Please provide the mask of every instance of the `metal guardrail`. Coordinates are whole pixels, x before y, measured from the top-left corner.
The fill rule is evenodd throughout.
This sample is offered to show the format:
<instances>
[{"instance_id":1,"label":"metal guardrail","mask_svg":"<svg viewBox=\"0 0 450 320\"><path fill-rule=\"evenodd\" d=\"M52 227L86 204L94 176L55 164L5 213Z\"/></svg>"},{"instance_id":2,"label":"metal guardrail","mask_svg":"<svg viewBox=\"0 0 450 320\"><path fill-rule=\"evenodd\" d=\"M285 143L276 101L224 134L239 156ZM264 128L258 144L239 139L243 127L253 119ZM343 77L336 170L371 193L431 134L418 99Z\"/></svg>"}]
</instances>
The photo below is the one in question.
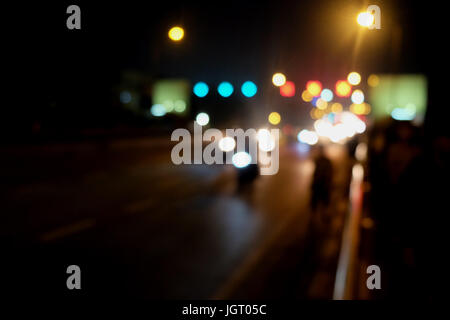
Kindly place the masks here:
<instances>
[{"instance_id":1,"label":"metal guardrail","mask_svg":"<svg viewBox=\"0 0 450 320\"><path fill-rule=\"evenodd\" d=\"M350 187L349 208L345 222L338 264L335 281L333 296L333 300L348 300L353 298L353 286L355 274L355 263L359 245L361 213L362 212L363 192L364 168L362 164L358 163L353 166L352 173L352 177Z\"/></svg>"}]
</instances>

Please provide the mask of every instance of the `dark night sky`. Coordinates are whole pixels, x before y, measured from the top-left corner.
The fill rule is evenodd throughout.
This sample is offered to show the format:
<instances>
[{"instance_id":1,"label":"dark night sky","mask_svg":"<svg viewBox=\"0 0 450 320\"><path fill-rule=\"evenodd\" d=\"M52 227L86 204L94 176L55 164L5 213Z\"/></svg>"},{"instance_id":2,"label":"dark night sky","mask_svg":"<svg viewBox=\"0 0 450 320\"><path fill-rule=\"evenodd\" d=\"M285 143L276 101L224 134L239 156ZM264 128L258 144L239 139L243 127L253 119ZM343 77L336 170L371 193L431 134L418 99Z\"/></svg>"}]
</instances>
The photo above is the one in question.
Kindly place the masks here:
<instances>
[{"instance_id":1,"label":"dark night sky","mask_svg":"<svg viewBox=\"0 0 450 320\"><path fill-rule=\"evenodd\" d=\"M105 97L110 95L111 87L120 81L121 71L125 69L139 70L154 76L172 76L217 83L223 80L236 81L256 79L262 89L269 88L271 73L282 70L291 80L301 85L314 77L332 85L338 77L344 77L353 68L363 73L382 72L421 72L431 77L433 104L441 100L433 93L441 87L440 75L443 65L448 63L444 58L444 50L430 37L438 32L444 34L448 32L438 10L421 2L416 5L411 1L371 1L370 4L379 4L382 9L382 30L366 31L362 36L361 46L355 50L354 45L361 30L355 23L355 14L367 6L368 1L330 0L300 1L117 1L112 4L106 1L55 1L13 5L11 9L4 11L9 15L7 40L10 45L5 46L13 72L13 85L27 93L11 103L24 105L12 108L11 114L22 114L23 106L32 116L38 116L42 108L53 100L59 101L68 108L105 108ZM78 3L82 11L82 31L68 31L65 26L67 5ZM174 44L167 40L167 29L174 24L184 25L187 35L182 44Z\"/></svg>"}]
</instances>

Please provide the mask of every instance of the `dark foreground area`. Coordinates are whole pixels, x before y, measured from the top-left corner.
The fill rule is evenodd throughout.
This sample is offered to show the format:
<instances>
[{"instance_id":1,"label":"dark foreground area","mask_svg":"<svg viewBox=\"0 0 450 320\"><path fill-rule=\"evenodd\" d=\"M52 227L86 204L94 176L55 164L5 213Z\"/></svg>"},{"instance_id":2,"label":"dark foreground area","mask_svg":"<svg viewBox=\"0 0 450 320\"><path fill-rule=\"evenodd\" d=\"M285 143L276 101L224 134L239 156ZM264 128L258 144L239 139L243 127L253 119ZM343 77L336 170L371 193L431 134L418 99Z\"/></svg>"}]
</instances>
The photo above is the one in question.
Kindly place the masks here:
<instances>
[{"instance_id":1,"label":"dark foreground area","mask_svg":"<svg viewBox=\"0 0 450 320\"><path fill-rule=\"evenodd\" d=\"M335 177L334 207L329 209L330 225L317 240L325 240L319 245L310 243L310 228L309 190L314 166L310 159L291 146L282 148L280 172L274 176L262 176L244 190L237 191L235 167L215 165L174 166L170 160L170 146L162 139L143 138L111 141L106 143L58 144L28 148L24 147L9 147L2 163L2 179L5 183L2 192L2 221L1 228L3 260L2 267L8 285L2 286L3 294L22 297L63 296L77 294L66 289L67 267L73 264L81 267L83 289L80 294L89 297L128 297L189 299L210 298L274 298L291 297L331 299L342 227L346 206L346 171ZM329 150L335 159L343 160L345 153L338 146Z\"/></svg>"}]
</instances>

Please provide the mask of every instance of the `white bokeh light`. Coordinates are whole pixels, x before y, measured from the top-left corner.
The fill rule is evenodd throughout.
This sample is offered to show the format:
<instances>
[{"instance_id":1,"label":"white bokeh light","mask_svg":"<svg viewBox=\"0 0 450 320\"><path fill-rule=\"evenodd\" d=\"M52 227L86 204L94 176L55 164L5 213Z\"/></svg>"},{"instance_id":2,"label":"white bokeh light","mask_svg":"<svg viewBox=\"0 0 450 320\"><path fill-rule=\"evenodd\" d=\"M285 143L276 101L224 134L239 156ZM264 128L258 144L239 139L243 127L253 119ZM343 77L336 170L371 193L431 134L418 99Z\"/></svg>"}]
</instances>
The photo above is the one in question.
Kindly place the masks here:
<instances>
[{"instance_id":1,"label":"white bokeh light","mask_svg":"<svg viewBox=\"0 0 450 320\"><path fill-rule=\"evenodd\" d=\"M204 126L208 124L209 122L209 115L207 113L201 112L196 117L196 121L199 125Z\"/></svg>"}]
</instances>

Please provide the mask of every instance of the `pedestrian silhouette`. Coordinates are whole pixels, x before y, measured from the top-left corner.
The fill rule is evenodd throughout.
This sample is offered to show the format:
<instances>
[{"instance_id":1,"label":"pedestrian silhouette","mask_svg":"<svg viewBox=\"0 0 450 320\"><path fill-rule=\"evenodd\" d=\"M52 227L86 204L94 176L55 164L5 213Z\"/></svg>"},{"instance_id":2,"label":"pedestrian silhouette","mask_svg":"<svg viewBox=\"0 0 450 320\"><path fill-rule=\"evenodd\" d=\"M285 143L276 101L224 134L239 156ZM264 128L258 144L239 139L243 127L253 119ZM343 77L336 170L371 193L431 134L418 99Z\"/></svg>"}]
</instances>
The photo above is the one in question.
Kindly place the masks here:
<instances>
[{"instance_id":1,"label":"pedestrian silhouette","mask_svg":"<svg viewBox=\"0 0 450 320\"><path fill-rule=\"evenodd\" d=\"M311 186L311 207L314 212L319 208L319 205L328 206L330 202L332 177L333 175L332 168L332 164L330 160L326 157L323 146L319 145L317 148L317 154L314 159L315 167L313 178Z\"/></svg>"}]
</instances>

